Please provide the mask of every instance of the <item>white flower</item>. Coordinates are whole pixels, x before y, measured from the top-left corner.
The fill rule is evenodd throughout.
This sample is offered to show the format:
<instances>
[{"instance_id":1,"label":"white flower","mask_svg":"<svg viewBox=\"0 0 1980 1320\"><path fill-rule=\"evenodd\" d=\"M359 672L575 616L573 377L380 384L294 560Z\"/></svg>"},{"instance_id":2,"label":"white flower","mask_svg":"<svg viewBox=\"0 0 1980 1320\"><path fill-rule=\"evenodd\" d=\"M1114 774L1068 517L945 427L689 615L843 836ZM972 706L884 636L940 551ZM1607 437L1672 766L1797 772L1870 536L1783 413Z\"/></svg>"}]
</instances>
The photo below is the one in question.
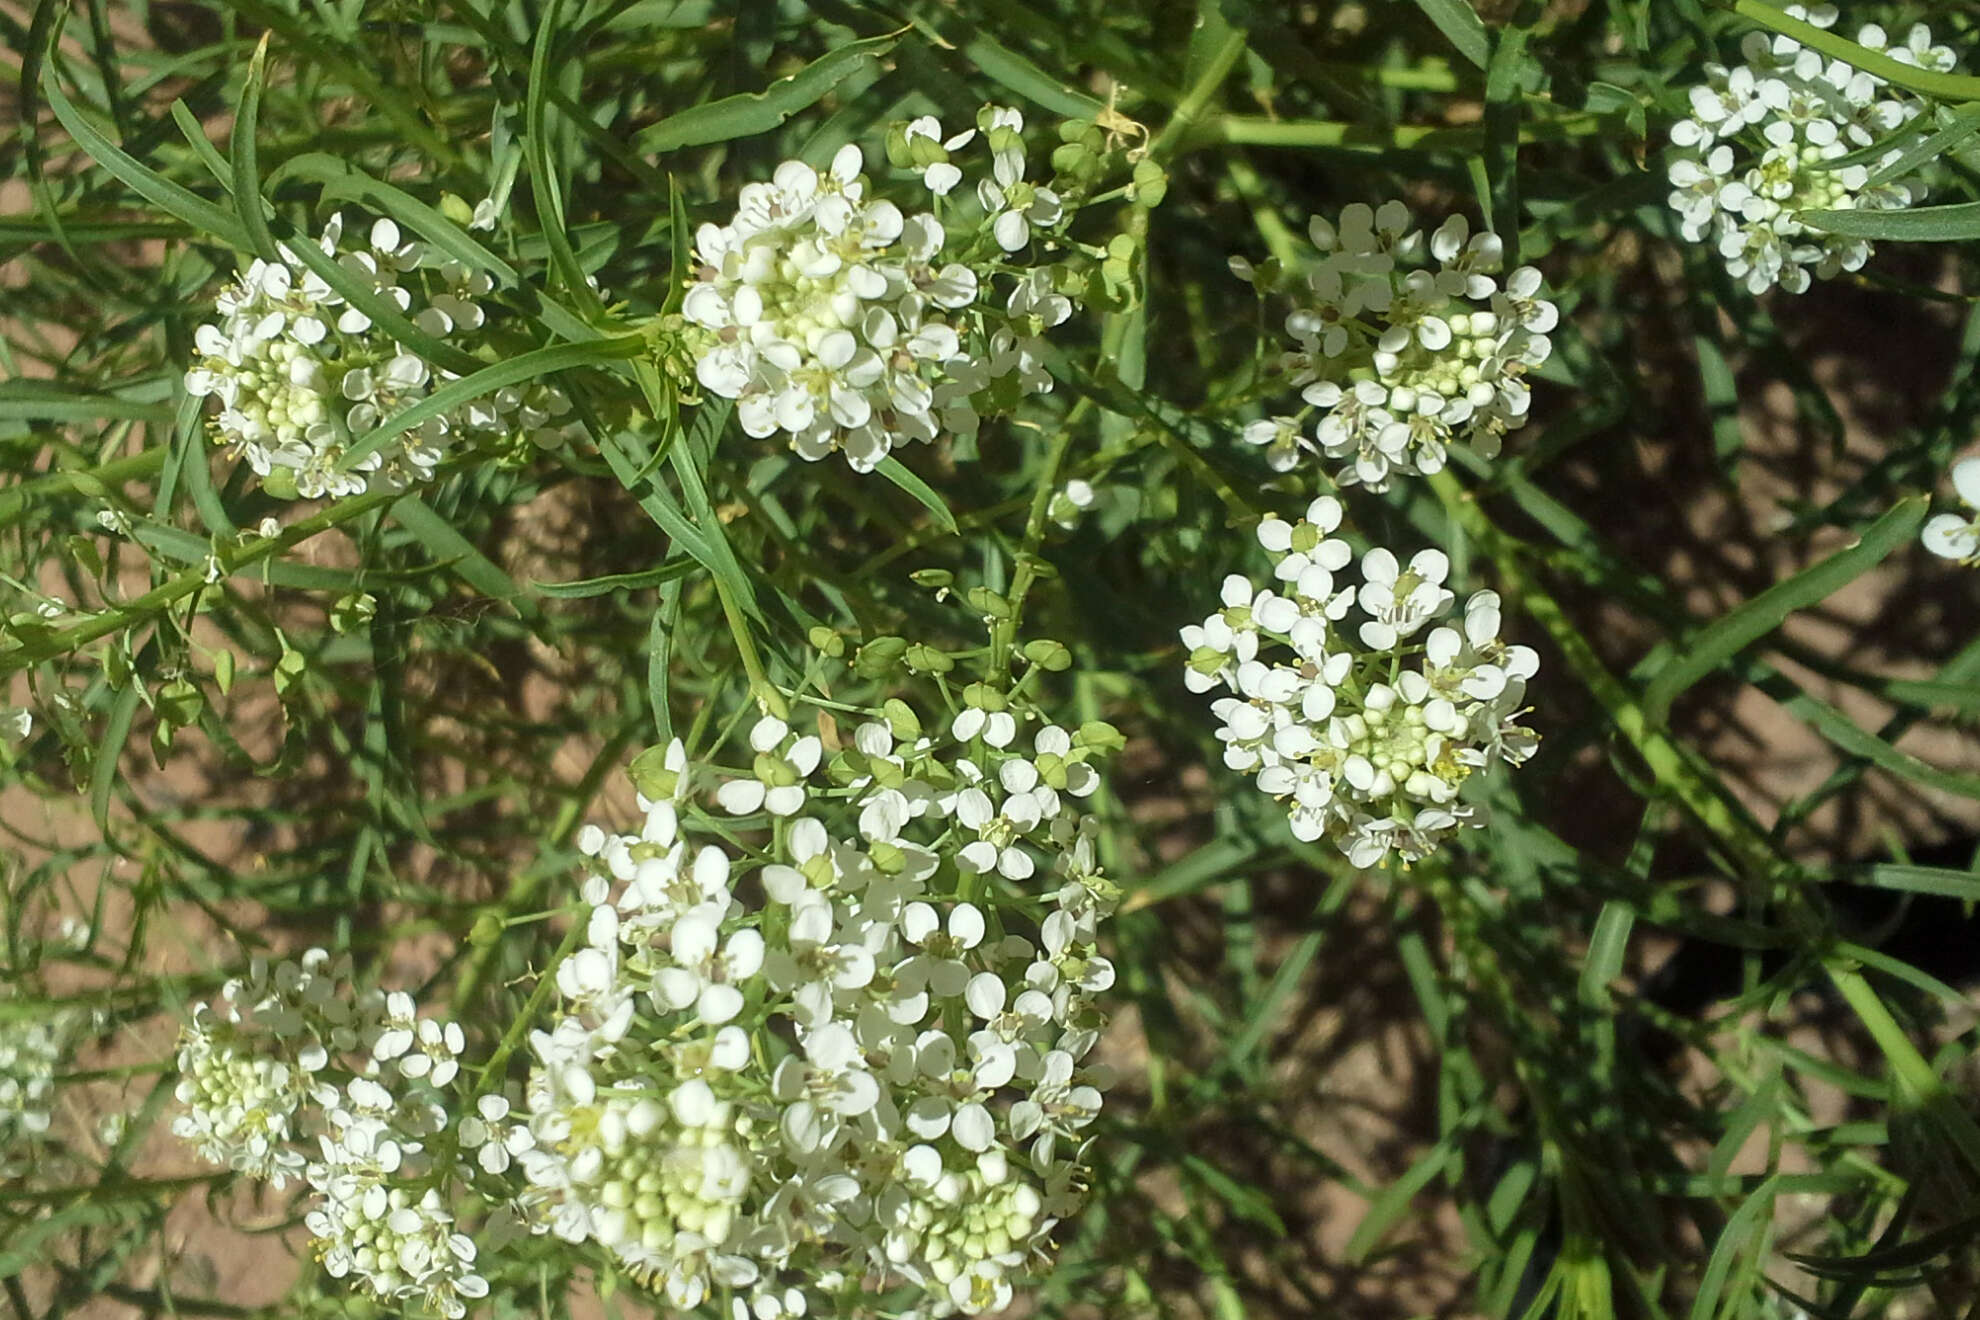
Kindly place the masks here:
<instances>
[{"instance_id":1,"label":"white flower","mask_svg":"<svg viewBox=\"0 0 1980 1320\"><path fill-rule=\"evenodd\" d=\"M1980 457L1970 457L1952 465L1951 474L1958 497L1967 505L1970 517L1948 512L1936 515L1925 523L1921 537L1924 546L1934 555L1968 564L1980 563Z\"/></svg>"},{"instance_id":2,"label":"white flower","mask_svg":"<svg viewBox=\"0 0 1980 1320\"><path fill-rule=\"evenodd\" d=\"M462 1125L461 1146L481 1169L520 1167L529 1186L520 1200L532 1223L571 1242L595 1241L679 1308L729 1288L740 1318L819 1314L860 1279L921 1290L916 1306L929 1317L1008 1302L1059 1213L1078 1205L1078 1132L1097 1106L1101 1075L1079 1065L1097 1037L1098 1004L1114 973L1093 946L1116 893L1094 863L1094 828L1075 804L1098 788L1089 735L1044 722L1019 698L1019 708L966 707L943 735L894 703L860 725L801 816L727 826L759 834L745 854L731 838L703 831L691 802L653 804L641 836L582 831L584 900L595 905L585 944L556 971L558 1025L531 1037L534 1065L519 1108L485 1107ZM966 899L953 892L971 847L1016 853L1034 900L1013 906L994 890ZM748 732L758 758L788 756L795 736L785 720L762 720ZM620 1035L599 1029L602 1003L626 994L641 1001ZM1011 1115L1025 1102L1037 1111L1020 1160ZM1017 747L1022 722L1034 722L1028 748ZM738 868L761 878L729 889ZM650 920L660 910L678 914L665 929Z\"/></svg>"}]
</instances>

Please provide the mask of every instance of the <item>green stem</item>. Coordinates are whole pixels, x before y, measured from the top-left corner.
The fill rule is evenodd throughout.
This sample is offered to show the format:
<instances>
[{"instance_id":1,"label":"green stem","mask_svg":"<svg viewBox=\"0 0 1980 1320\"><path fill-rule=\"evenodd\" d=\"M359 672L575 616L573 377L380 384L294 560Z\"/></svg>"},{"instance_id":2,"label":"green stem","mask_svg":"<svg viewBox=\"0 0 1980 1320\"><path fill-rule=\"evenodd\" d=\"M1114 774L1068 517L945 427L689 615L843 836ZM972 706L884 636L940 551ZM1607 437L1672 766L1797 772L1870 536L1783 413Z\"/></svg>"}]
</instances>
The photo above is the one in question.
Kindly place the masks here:
<instances>
[{"instance_id":1,"label":"green stem","mask_svg":"<svg viewBox=\"0 0 1980 1320\"><path fill-rule=\"evenodd\" d=\"M93 468L51 472L31 478L0 493L0 526L11 522L33 498L79 493L96 494L100 488L153 475L162 467L168 453L168 446L159 445L130 456L105 463Z\"/></svg>"},{"instance_id":2,"label":"green stem","mask_svg":"<svg viewBox=\"0 0 1980 1320\"><path fill-rule=\"evenodd\" d=\"M720 576L711 576L730 631L739 653L752 693L765 711L781 719L788 716L788 706L782 694L768 680L760 656L748 631L747 621L743 616L737 601Z\"/></svg>"},{"instance_id":3,"label":"green stem","mask_svg":"<svg viewBox=\"0 0 1980 1320\"><path fill-rule=\"evenodd\" d=\"M86 644L139 623L148 616L159 614L208 585L205 565L193 567L136 598L64 628L54 630L44 639L0 651L0 674L18 672L44 660L75 651ZM339 502L313 516L289 525L277 537L257 539L236 547L216 549L214 556L224 577L287 549L318 533L354 519L403 497L405 491L372 491Z\"/></svg>"},{"instance_id":4,"label":"green stem","mask_svg":"<svg viewBox=\"0 0 1980 1320\"><path fill-rule=\"evenodd\" d=\"M1936 1122L1959 1149L1975 1172L1980 1170L1980 1125L1946 1089L1941 1079L1893 1017L1861 972L1852 967L1829 962L1825 967L1833 984L1851 1007L1886 1058L1900 1086Z\"/></svg>"},{"instance_id":5,"label":"green stem","mask_svg":"<svg viewBox=\"0 0 1980 1320\"><path fill-rule=\"evenodd\" d=\"M1157 161L1169 159L1180 151L1204 109L1244 53L1248 34L1243 29L1231 29L1207 62L1197 80L1185 93L1174 114L1150 149L1150 156Z\"/></svg>"}]
</instances>

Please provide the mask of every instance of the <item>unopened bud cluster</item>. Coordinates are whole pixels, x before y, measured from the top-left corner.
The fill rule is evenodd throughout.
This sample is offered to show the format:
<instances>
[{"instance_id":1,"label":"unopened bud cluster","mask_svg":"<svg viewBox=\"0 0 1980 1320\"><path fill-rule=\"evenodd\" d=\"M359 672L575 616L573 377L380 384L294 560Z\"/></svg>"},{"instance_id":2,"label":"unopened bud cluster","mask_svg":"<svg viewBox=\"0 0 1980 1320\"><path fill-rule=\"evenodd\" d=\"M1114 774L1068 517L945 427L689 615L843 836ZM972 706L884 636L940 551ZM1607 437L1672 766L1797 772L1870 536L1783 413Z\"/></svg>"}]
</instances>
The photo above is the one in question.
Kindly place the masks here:
<instances>
[{"instance_id":1,"label":"unopened bud cluster","mask_svg":"<svg viewBox=\"0 0 1980 1320\"><path fill-rule=\"evenodd\" d=\"M196 356L184 379L189 394L217 398L222 409L212 423L215 440L250 465L272 494L310 498L347 496L375 486L395 490L430 478L449 447L462 442L527 440L545 448L570 439L569 400L552 385L514 386L462 404L361 455L352 456L353 444L383 421L457 377L400 342L284 247L279 262L256 259L217 299L218 320L195 331ZM395 306L418 330L471 351L480 344L487 316L478 301L493 290L489 275L435 255L387 218L371 224L363 242L347 241L341 214L328 221L317 244L356 283Z\"/></svg>"},{"instance_id":2,"label":"unopened bud cluster","mask_svg":"<svg viewBox=\"0 0 1980 1320\"><path fill-rule=\"evenodd\" d=\"M742 428L754 438L781 436L800 457L818 461L837 450L856 471L870 471L901 444L975 434L983 417L1010 413L1025 396L1048 392L1053 382L1038 360L1038 337L1069 318L1074 302L1055 282L1053 266L1015 267L1008 262L1064 219L1065 207L1053 188L1027 179L1022 116L1014 109L985 107L975 128L950 136L930 117L897 128L888 146L895 165L918 172L931 209L906 209L879 195L858 146L845 145L823 173L798 160L784 161L769 182L744 186L733 221L699 228L684 311L699 384L717 396L735 400ZM989 173L963 194L974 206L945 201L965 177L950 157L978 141L990 148Z\"/></svg>"},{"instance_id":3,"label":"unopened bud cluster","mask_svg":"<svg viewBox=\"0 0 1980 1320\"><path fill-rule=\"evenodd\" d=\"M1756 294L1776 285L1792 293L1805 292L1815 279L1862 268L1873 250L1869 241L1812 230L1802 221L1806 212L1825 210L1891 210L1915 205L1927 192L1916 168L1895 174L1891 168L1905 154L1900 145L1864 160L1865 150L1885 141L1926 110L1920 99L1842 60L1827 58L1783 34L1748 32L1741 47L1745 62L1735 67L1706 65L1707 82L1690 90L1692 115L1671 128L1670 201L1687 241L1712 243L1730 274ZM1858 30L1858 45L1933 73L1950 71L1955 62L1951 49L1933 45L1928 27L1915 24L1900 44L1874 23ZM1836 7L1789 5L1785 14L1825 30L1837 23Z\"/></svg>"},{"instance_id":4,"label":"unopened bud cluster","mask_svg":"<svg viewBox=\"0 0 1980 1320\"><path fill-rule=\"evenodd\" d=\"M1295 467L1303 450L1334 462L1337 482L1383 491L1397 474L1439 472L1452 445L1467 445L1484 458L1498 455L1505 433L1524 424L1531 399L1526 374L1548 359L1557 312L1540 294L1542 279L1533 267L1519 267L1500 283L1505 244L1489 230L1473 235L1462 216L1453 216L1428 236L1415 228L1403 203L1389 201L1376 210L1360 203L1345 208L1337 225L1316 215L1308 228L1321 260L1307 275L1284 324L1295 345L1279 362L1309 408L1301 414L1269 416L1246 426L1245 441L1265 447L1269 464L1280 471ZM1247 262L1232 265L1245 278L1257 278ZM1318 417L1308 434L1309 413Z\"/></svg>"},{"instance_id":5,"label":"unopened bud cluster","mask_svg":"<svg viewBox=\"0 0 1980 1320\"><path fill-rule=\"evenodd\" d=\"M1227 693L1214 702L1228 767L1253 775L1259 790L1286 804L1296 838L1332 839L1358 868L1379 865L1393 852L1407 862L1424 857L1459 829L1483 824L1481 808L1459 797L1470 776L1497 763L1518 765L1529 757L1538 739L1516 722L1538 658L1531 649L1501 641L1499 598L1487 590L1470 596L1460 618L1441 624L1456 599L1443 585L1449 562L1439 550L1423 550L1404 565L1384 547L1361 555L1359 588L1339 577L1356 558L1347 541L1334 537L1343 513L1337 500L1322 496L1297 524L1267 517L1257 535L1274 564L1273 584L1262 588L1236 574L1225 580L1220 611L1181 631L1189 654L1184 678L1192 691Z\"/></svg>"}]
</instances>

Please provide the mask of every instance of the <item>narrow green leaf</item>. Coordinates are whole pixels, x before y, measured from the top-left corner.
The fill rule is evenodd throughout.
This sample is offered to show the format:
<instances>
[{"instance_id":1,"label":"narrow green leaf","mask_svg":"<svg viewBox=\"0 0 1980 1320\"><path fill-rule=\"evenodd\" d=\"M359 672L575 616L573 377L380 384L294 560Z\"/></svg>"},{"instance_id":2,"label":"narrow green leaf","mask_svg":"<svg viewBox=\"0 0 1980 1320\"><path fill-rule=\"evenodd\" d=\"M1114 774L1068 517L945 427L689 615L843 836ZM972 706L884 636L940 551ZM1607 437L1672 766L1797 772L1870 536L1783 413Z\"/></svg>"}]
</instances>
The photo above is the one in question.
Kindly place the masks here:
<instances>
[{"instance_id":1,"label":"narrow green leaf","mask_svg":"<svg viewBox=\"0 0 1980 1320\"><path fill-rule=\"evenodd\" d=\"M1343 1253L1343 1258L1350 1264L1361 1264L1407 1211L1414 1196L1440 1174L1453 1153L1455 1138L1447 1136L1395 1181L1389 1184L1377 1195L1351 1237Z\"/></svg>"},{"instance_id":2,"label":"narrow green leaf","mask_svg":"<svg viewBox=\"0 0 1980 1320\"><path fill-rule=\"evenodd\" d=\"M1613 899L1604 904L1590 939L1580 981L1581 998L1584 1002L1605 1006L1609 1000L1608 986L1620 975L1634 921L1634 913L1623 900Z\"/></svg>"},{"instance_id":3,"label":"narrow green leaf","mask_svg":"<svg viewBox=\"0 0 1980 1320\"><path fill-rule=\"evenodd\" d=\"M1414 0L1418 7L1446 38L1464 59L1481 69L1486 68L1491 54L1488 34L1476 11L1467 0Z\"/></svg>"},{"instance_id":4,"label":"narrow green leaf","mask_svg":"<svg viewBox=\"0 0 1980 1320\"><path fill-rule=\"evenodd\" d=\"M580 599L659 586L682 577L694 569L692 558L684 558L647 570L563 582L531 581L531 588L544 596L560 599Z\"/></svg>"},{"instance_id":5,"label":"narrow green leaf","mask_svg":"<svg viewBox=\"0 0 1980 1320\"><path fill-rule=\"evenodd\" d=\"M1910 539L1925 516L1927 502L1920 496L1903 500L1877 520L1854 545L1767 590L1702 629L1656 675L1647 687L1642 704L1647 720L1661 723L1673 700L1741 650L1776 629L1791 613L1818 603L1877 564Z\"/></svg>"},{"instance_id":6,"label":"narrow green leaf","mask_svg":"<svg viewBox=\"0 0 1980 1320\"><path fill-rule=\"evenodd\" d=\"M173 119L194 155L213 177L217 183L231 195L233 184L232 170L226 158L221 155L207 136L203 126L182 99L175 99L169 109Z\"/></svg>"},{"instance_id":7,"label":"narrow green leaf","mask_svg":"<svg viewBox=\"0 0 1980 1320\"><path fill-rule=\"evenodd\" d=\"M958 534L959 530L954 516L940 496L919 477L890 455L882 460L875 470L882 476L915 499L931 512L945 531L952 535Z\"/></svg>"},{"instance_id":8,"label":"narrow green leaf","mask_svg":"<svg viewBox=\"0 0 1980 1320\"><path fill-rule=\"evenodd\" d=\"M645 350L645 340L638 335L547 346L485 367L448 384L385 419L352 443L339 464L345 470L398 436L473 399L553 372L633 357Z\"/></svg>"},{"instance_id":9,"label":"narrow green leaf","mask_svg":"<svg viewBox=\"0 0 1980 1320\"><path fill-rule=\"evenodd\" d=\"M1969 798L1980 799L1980 777L1941 770L1897 748L1883 738L1860 727L1840 710L1804 693L1783 703L1786 709L1807 721L1818 733L1844 751L1868 761L1880 769L1908 780Z\"/></svg>"},{"instance_id":10,"label":"narrow green leaf","mask_svg":"<svg viewBox=\"0 0 1980 1320\"><path fill-rule=\"evenodd\" d=\"M682 111L641 131L634 140L640 152L656 154L764 133L776 128L795 114L815 104L853 73L891 51L899 38L883 36L848 43L761 91L730 96Z\"/></svg>"},{"instance_id":11,"label":"narrow green leaf","mask_svg":"<svg viewBox=\"0 0 1980 1320\"><path fill-rule=\"evenodd\" d=\"M232 213L201 198L150 169L118 147L86 121L59 86L59 79L51 74L43 77L42 88L51 109L80 148L101 166L139 194L191 226L221 240L240 251L252 251L252 242Z\"/></svg>"},{"instance_id":12,"label":"narrow green leaf","mask_svg":"<svg viewBox=\"0 0 1980 1320\"><path fill-rule=\"evenodd\" d=\"M1766 1219L1771 1217L1774 1198L1779 1194L1778 1177L1769 1177L1742 1202L1721 1231L1698 1287L1690 1313L1690 1320L1713 1320L1720 1312L1719 1304L1729 1275Z\"/></svg>"},{"instance_id":13,"label":"narrow green leaf","mask_svg":"<svg viewBox=\"0 0 1980 1320\"><path fill-rule=\"evenodd\" d=\"M1837 877L1844 881L1878 888L1953 897L1969 902L1980 902L1980 874L1943 868L1904 864L1875 864L1862 869L1842 871Z\"/></svg>"},{"instance_id":14,"label":"narrow green leaf","mask_svg":"<svg viewBox=\"0 0 1980 1320\"><path fill-rule=\"evenodd\" d=\"M1969 240L1980 236L1980 201L1884 211L1870 210L1820 210L1802 213L1796 218L1811 227L1844 236L1875 240L1931 242ZM1971 127L1980 131L1980 120Z\"/></svg>"},{"instance_id":15,"label":"narrow green leaf","mask_svg":"<svg viewBox=\"0 0 1980 1320\"><path fill-rule=\"evenodd\" d=\"M538 609L515 581L413 492L408 492L391 506L391 517L415 537L436 561L447 564L455 574L485 596L510 604L526 619L535 617Z\"/></svg>"},{"instance_id":16,"label":"narrow green leaf","mask_svg":"<svg viewBox=\"0 0 1980 1320\"><path fill-rule=\"evenodd\" d=\"M650 710L658 739L663 745L673 738L670 698L670 666L673 632L678 623L683 597L680 588L676 587L669 591L663 587L661 604L654 612L649 628L647 651L648 655L647 690Z\"/></svg>"},{"instance_id":17,"label":"narrow green leaf","mask_svg":"<svg viewBox=\"0 0 1980 1320\"><path fill-rule=\"evenodd\" d=\"M118 693L96 749L91 769L91 814L100 832L107 831L109 807L119 775L119 762L143 694L139 679L135 675L128 677L126 687Z\"/></svg>"},{"instance_id":18,"label":"narrow green leaf","mask_svg":"<svg viewBox=\"0 0 1980 1320\"><path fill-rule=\"evenodd\" d=\"M552 264L570 294L594 307L598 301L571 246L565 222L563 196L550 139L548 94L550 89L552 56L556 47L557 23L561 8L560 0L547 0L539 23L531 56L525 106L525 151L531 178L539 228L549 248Z\"/></svg>"},{"instance_id":19,"label":"narrow green leaf","mask_svg":"<svg viewBox=\"0 0 1980 1320\"><path fill-rule=\"evenodd\" d=\"M156 423L170 422L176 413L170 403L144 402L116 396L90 393L40 381L11 380L0 382L0 421L40 421L77 422L99 420L138 420Z\"/></svg>"},{"instance_id":20,"label":"narrow green leaf","mask_svg":"<svg viewBox=\"0 0 1980 1320\"><path fill-rule=\"evenodd\" d=\"M276 262L281 260L263 212L256 139L261 95L265 80L270 34L264 34L250 62L242 87L230 140L230 173L236 211L251 242L250 251L267 261Z\"/></svg>"},{"instance_id":21,"label":"narrow green leaf","mask_svg":"<svg viewBox=\"0 0 1980 1320\"><path fill-rule=\"evenodd\" d=\"M966 64L1019 97L1060 116L1072 119L1091 119L1105 111L1107 104L1050 75L1028 58L970 26L953 21L936 28L944 40L954 44Z\"/></svg>"}]
</instances>

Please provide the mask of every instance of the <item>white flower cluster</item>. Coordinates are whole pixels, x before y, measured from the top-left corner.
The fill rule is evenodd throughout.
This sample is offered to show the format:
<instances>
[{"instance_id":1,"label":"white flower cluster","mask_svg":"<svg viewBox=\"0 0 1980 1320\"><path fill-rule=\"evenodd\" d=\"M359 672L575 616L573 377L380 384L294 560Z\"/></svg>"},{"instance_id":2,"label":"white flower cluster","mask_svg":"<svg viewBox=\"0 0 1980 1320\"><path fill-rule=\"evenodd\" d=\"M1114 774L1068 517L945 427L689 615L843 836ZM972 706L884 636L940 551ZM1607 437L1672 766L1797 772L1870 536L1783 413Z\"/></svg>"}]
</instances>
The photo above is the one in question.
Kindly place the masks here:
<instances>
[{"instance_id":1,"label":"white flower cluster","mask_svg":"<svg viewBox=\"0 0 1980 1320\"><path fill-rule=\"evenodd\" d=\"M353 1277L382 1302L419 1302L443 1316L458 1317L489 1289L475 1269L476 1246L455 1224L448 1203L473 1172L452 1162L481 1145L480 1167L489 1168L487 1125L471 1120L455 1123L443 1090L457 1075L464 1036L457 1024L419 1017L409 995L351 991L349 961L312 948L299 959L271 966L257 957L246 978L227 982L216 1005L200 1005L182 1035L176 1096L186 1108L172 1126L208 1159L282 1187L293 1176L304 1179L317 1196L305 1219L325 1267L334 1278ZM499 1096L491 1098L495 1116L506 1113Z\"/></svg>"},{"instance_id":2,"label":"white flower cluster","mask_svg":"<svg viewBox=\"0 0 1980 1320\"><path fill-rule=\"evenodd\" d=\"M1500 639L1500 599L1486 590L1467 600L1460 620L1439 624L1455 600L1443 584L1449 564L1440 550L1422 550L1405 565L1382 547L1362 555L1360 588L1336 580L1355 557L1347 541L1332 536L1343 516L1338 500L1322 496L1297 524L1267 517L1257 534L1274 563L1274 586L1260 588L1238 574L1225 579L1222 610L1181 632L1189 654L1184 678L1193 692L1227 691L1214 703L1228 767L1254 775L1258 789L1288 804L1294 836L1306 841L1331 837L1356 867L1375 867L1393 852L1409 862L1423 857L1460 828L1483 825L1480 807L1459 800L1460 788L1474 772L1499 762L1517 766L1531 755L1538 738L1516 723L1537 655Z\"/></svg>"},{"instance_id":3,"label":"white flower cluster","mask_svg":"<svg viewBox=\"0 0 1980 1320\"><path fill-rule=\"evenodd\" d=\"M1921 538L1925 547L1933 554L1970 565L1980 564L1980 457L1971 457L1952 465L1951 475L1957 494L1968 510L1967 514L1943 513L1934 516L1924 525Z\"/></svg>"},{"instance_id":4,"label":"white flower cluster","mask_svg":"<svg viewBox=\"0 0 1980 1320\"><path fill-rule=\"evenodd\" d=\"M0 1178L18 1177L34 1162L34 1149L51 1129L57 1076L68 1053L78 1020L73 1014L61 1013L40 1017L0 1016Z\"/></svg>"},{"instance_id":5,"label":"white flower cluster","mask_svg":"<svg viewBox=\"0 0 1980 1320\"><path fill-rule=\"evenodd\" d=\"M520 434L544 448L570 439L569 400L553 386L539 384L499 391L434 418L347 466L342 462L353 440L455 377L396 341L285 248L280 263L256 259L216 300L220 319L195 331L196 359L184 378L189 394L217 397L223 409L213 423L216 439L249 465L277 494L292 489L307 499L353 495L376 483L391 490L430 479L447 446L461 438L506 439ZM355 279L398 306L426 334L472 346L486 319L477 300L492 291L491 278L450 259L436 259L420 242L407 240L389 218L371 224L366 245L345 243L341 214L328 221L318 245Z\"/></svg>"},{"instance_id":6,"label":"white flower cluster","mask_svg":"<svg viewBox=\"0 0 1980 1320\"><path fill-rule=\"evenodd\" d=\"M1873 249L1868 241L1809 230L1800 217L1811 210L1896 210L1922 201L1926 189L1919 176L1877 178L1903 151L1895 145L1876 160L1837 164L1885 139L1925 111L1920 99L1840 60L1831 60L1785 36L1754 31L1741 42L1745 62L1734 68L1706 65L1707 84L1690 89L1692 116L1672 126L1671 203L1687 241L1713 243L1731 275L1757 294L1776 284L1792 293L1805 292L1818 277L1861 269ZM1929 28L1919 23L1899 45L1875 24L1859 30L1857 43L1906 64L1936 72L1950 71L1956 61L1949 48L1932 45ZM1838 20L1835 7L1790 5L1784 12L1825 30Z\"/></svg>"},{"instance_id":7,"label":"white flower cluster","mask_svg":"<svg viewBox=\"0 0 1980 1320\"><path fill-rule=\"evenodd\" d=\"M983 416L1011 411L1023 396L1050 391L1053 380L1037 360L1037 336L1070 318L1074 304L1053 286L1051 267L1012 270L1003 262L1061 219L1064 207L1050 189L1026 181L1021 115L989 106L978 119L992 152L992 174L978 184L978 222L965 227L875 196L858 146L844 146L823 174L799 160L785 161L769 182L746 185L729 225L703 224L696 237L695 268L683 305L700 384L714 395L735 400L742 427L753 437L785 436L794 452L811 461L840 450L855 471L870 471L901 443L975 433ZM937 209L963 176L947 155L975 138L975 130L946 138L933 118L908 124L904 139ZM992 277L1008 270L1013 279L1000 300L991 294Z\"/></svg>"},{"instance_id":8,"label":"white flower cluster","mask_svg":"<svg viewBox=\"0 0 1980 1320\"><path fill-rule=\"evenodd\" d=\"M599 1245L684 1311L725 1290L739 1320L819 1313L937 1316L998 1310L1050 1244L1051 1229L1083 1199L1082 1134L1100 1108L1100 1070L1081 1066L1103 1023L1093 998L1111 985L1114 971L1093 945L1117 892L1095 866L1094 827L1079 805L1098 785L1096 729L1021 728L1022 715L987 693L935 737L897 700L827 760L820 738L766 717L751 730L754 771L723 778L719 806L765 832L760 850L735 843L734 826L699 825L690 782L718 772L691 769L677 742L638 834L581 833L590 919L584 945L557 968L560 1020L532 1037L535 1060L513 1144L531 1186L521 1200L541 1230Z\"/></svg>"},{"instance_id":9,"label":"white flower cluster","mask_svg":"<svg viewBox=\"0 0 1980 1320\"><path fill-rule=\"evenodd\" d=\"M1315 215L1308 230L1323 259L1306 279L1307 294L1284 322L1297 347L1280 360L1305 402L1322 414L1310 438L1304 433L1305 415L1266 417L1245 427L1244 440L1265 447L1269 464L1281 472L1295 467L1302 449L1342 461L1337 481L1383 491L1396 473L1435 473L1444 467L1449 446L1463 442L1488 459L1499 454L1505 432L1524 425L1530 401L1526 372L1548 359L1558 310L1539 296L1542 280L1537 269L1521 266L1500 283L1504 242L1489 230L1472 235L1463 216L1453 216L1426 238L1401 202L1389 201L1376 210L1360 203L1344 208L1337 226Z\"/></svg>"}]
</instances>

